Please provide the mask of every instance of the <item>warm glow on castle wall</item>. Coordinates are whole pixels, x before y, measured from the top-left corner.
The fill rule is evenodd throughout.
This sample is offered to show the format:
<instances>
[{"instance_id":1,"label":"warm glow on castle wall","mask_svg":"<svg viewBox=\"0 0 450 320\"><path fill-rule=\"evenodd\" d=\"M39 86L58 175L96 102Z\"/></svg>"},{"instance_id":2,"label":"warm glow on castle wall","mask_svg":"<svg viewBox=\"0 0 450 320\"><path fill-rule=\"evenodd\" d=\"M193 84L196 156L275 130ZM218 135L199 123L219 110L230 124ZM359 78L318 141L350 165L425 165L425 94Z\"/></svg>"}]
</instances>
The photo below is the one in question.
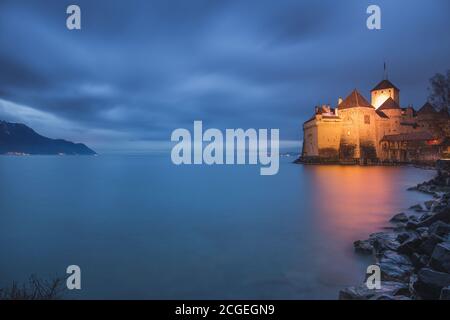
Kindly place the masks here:
<instances>
[{"instance_id":1,"label":"warm glow on castle wall","mask_svg":"<svg viewBox=\"0 0 450 320\"><path fill-rule=\"evenodd\" d=\"M371 103L374 107L378 109L389 97L394 98L392 99L396 100L394 97L394 90L392 89L388 89L384 90L380 90L372 91L371 96Z\"/></svg>"}]
</instances>

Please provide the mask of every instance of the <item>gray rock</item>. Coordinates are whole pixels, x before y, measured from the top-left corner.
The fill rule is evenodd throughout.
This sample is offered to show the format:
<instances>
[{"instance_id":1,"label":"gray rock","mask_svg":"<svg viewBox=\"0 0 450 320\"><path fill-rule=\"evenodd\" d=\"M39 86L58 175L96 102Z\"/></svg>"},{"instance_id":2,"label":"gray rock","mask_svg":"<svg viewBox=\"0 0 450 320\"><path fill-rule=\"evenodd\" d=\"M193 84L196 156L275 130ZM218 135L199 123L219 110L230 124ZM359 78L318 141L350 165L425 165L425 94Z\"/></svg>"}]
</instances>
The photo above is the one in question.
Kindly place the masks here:
<instances>
[{"instance_id":1,"label":"gray rock","mask_svg":"<svg viewBox=\"0 0 450 320\"><path fill-rule=\"evenodd\" d=\"M445 223L441 221L436 221L429 227L428 232L429 234L433 234L437 235L441 237L445 237L449 235L450 233L450 224Z\"/></svg>"},{"instance_id":2,"label":"gray rock","mask_svg":"<svg viewBox=\"0 0 450 320\"><path fill-rule=\"evenodd\" d=\"M407 233L407 239L402 242L401 243L396 250L400 253L410 255L416 252L417 252L418 248L421 244L422 241L418 233L414 232L411 232Z\"/></svg>"},{"instance_id":3,"label":"gray rock","mask_svg":"<svg viewBox=\"0 0 450 320\"><path fill-rule=\"evenodd\" d=\"M394 296L386 294L381 294L383 295L378 295L371 298L368 300L412 300L411 298L403 295Z\"/></svg>"},{"instance_id":4,"label":"gray rock","mask_svg":"<svg viewBox=\"0 0 450 320\"><path fill-rule=\"evenodd\" d=\"M423 299L439 299L440 297L442 288L450 286L450 274L441 272L428 268L422 268L418 273L417 281L414 284L414 289L417 294Z\"/></svg>"},{"instance_id":5,"label":"gray rock","mask_svg":"<svg viewBox=\"0 0 450 320\"><path fill-rule=\"evenodd\" d=\"M355 252L363 254L372 254L373 250L373 247L370 240L359 240L354 242L354 246Z\"/></svg>"},{"instance_id":6,"label":"gray rock","mask_svg":"<svg viewBox=\"0 0 450 320\"><path fill-rule=\"evenodd\" d=\"M429 236L428 229L427 227L420 227L415 230L419 235L422 238Z\"/></svg>"},{"instance_id":7,"label":"gray rock","mask_svg":"<svg viewBox=\"0 0 450 320\"><path fill-rule=\"evenodd\" d=\"M430 210L435 203L437 201L432 200L428 200L430 201L427 201L424 203L426 208L429 210Z\"/></svg>"},{"instance_id":8,"label":"gray rock","mask_svg":"<svg viewBox=\"0 0 450 320\"><path fill-rule=\"evenodd\" d=\"M417 227L426 227L430 226L437 221L441 221L446 223L450 223L450 208L447 208L439 212L437 212L433 215L427 219L418 223Z\"/></svg>"},{"instance_id":9,"label":"gray rock","mask_svg":"<svg viewBox=\"0 0 450 320\"><path fill-rule=\"evenodd\" d=\"M385 251L379 262L381 273L382 280L395 281L405 282L409 282L409 278L413 271L414 267L410 259L406 256L393 251Z\"/></svg>"},{"instance_id":10,"label":"gray rock","mask_svg":"<svg viewBox=\"0 0 450 320\"><path fill-rule=\"evenodd\" d=\"M432 212L440 212L444 210L448 207L448 203L442 202L437 204L433 207Z\"/></svg>"},{"instance_id":11,"label":"gray rock","mask_svg":"<svg viewBox=\"0 0 450 320\"><path fill-rule=\"evenodd\" d=\"M396 226L392 229L396 232L399 232L404 231L406 227L406 223L400 222L396 222L395 225Z\"/></svg>"},{"instance_id":12,"label":"gray rock","mask_svg":"<svg viewBox=\"0 0 450 320\"><path fill-rule=\"evenodd\" d=\"M414 220L408 220L408 222L406 224L405 228L410 230L414 230L418 228L419 226L419 222Z\"/></svg>"},{"instance_id":13,"label":"gray rock","mask_svg":"<svg viewBox=\"0 0 450 320\"><path fill-rule=\"evenodd\" d=\"M396 240L401 244L410 238L410 232L400 232L397 236Z\"/></svg>"},{"instance_id":14,"label":"gray rock","mask_svg":"<svg viewBox=\"0 0 450 320\"><path fill-rule=\"evenodd\" d=\"M409 295L408 285L403 283L398 282L386 281L382 281L381 285L381 289L368 289L366 285L362 284L358 286L349 287L344 289L339 292L339 300L367 300L378 296L385 295L393 296L402 295Z\"/></svg>"},{"instance_id":15,"label":"gray rock","mask_svg":"<svg viewBox=\"0 0 450 320\"><path fill-rule=\"evenodd\" d=\"M440 300L450 300L450 286L448 286L446 287L441 290Z\"/></svg>"},{"instance_id":16,"label":"gray rock","mask_svg":"<svg viewBox=\"0 0 450 320\"><path fill-rule=\"evenodd\" d=\"M436 245L430 260L430 266L435 269L441 271L445 272L450 273L450 242L443 242Z\"/></svg>"},{"instance_id":17,"label":"gray rock","mask_svg":"<svg viewBox=\"0 0 450 320\"><path fill-rule=\"evenodd\" d=\"M411 210L415 210L413 211L419 212L424 211L421 205L419 204L415 204L417 205L414 205L409 208Z\"/></svg>"},{"instance_id":18,"label":"gray rock","mask_svg":"<svg viewBox=\"0 0 450 320\"><path fill-rule=\"evenodd\" d=\"M404 222L408 221L408 217L405 213L401 212L403 213L396 214L396 215L392 217L390 221L395 222Z\"/></svg>"},{"instance_id":19,"label":"gray rock","mask_svg":"<svg viewBox=\"0 0 450 320\"><path fill-rule=\"evenodd\" d=\"M382 262L386 260L392 261L393 263L407 265L411 265L411 261L410 260L406 255L400 254L394 251L385 251L383 254L383 255L380 260L380 262Z\"/></svg>"},{"instance_id":20,"label":"gray rock","mask_svg":"<svg viewBox=\"0 0 450 320\"><path fill-rule=\"evenodd\" d=\"M434 186L424 185L418 185L416 188L416 190L435 196L437 195L435 191L436 188Z\"/></svg>"},{"instance_id":21,"label":"gray rock","mask_svg":"<svg viewBox=\"0 0 450 320\"><path fill-rule=\"evenodd\" d=\"M429 212L427 213L425 213L421 215L418 219L418 222L424 221L433 216L433 214Z\"/></svg>"},{"instance_id":22,"label":"gray rock","mask_svg":"<svg viewBox=\"0 0 450 320\"><path fill-rule=\"evenodd\" d=\"M397 240L397 236L399 236L395 233L389 232L381 232L379 233L371 234L370 236L370 240L372 244L376 256L381 256L383 252L388 250L395 251L397 250L400 244Z\"/></svg>"},{"instance_id":23,"label":"gray rock","mask_svg":"<svg viewBox=\"0 0 450 320\"><path fill-rule=\"evenodd\" d=\"M410 276L410 282L409 280L408 288L412 298L415 299L417 298L417 295L415 291L414 286L417 281L418 276L416 275L418 274L414 273Z\"/></svg>"},{"instance_id":24,"label":"gray rock","mask_svg":"<svg viewBox=\"0 0 450 320\"><path fill-rule=\"evenodd\" d=\"M418 269L422 268L428 265L429 261L429 256L422 254L422 255L418 253L413 253L410 257L412 263L415 268Z\"/></svg>"},{"instance_id":25,"label":"gray rock","mask_svg":"<svg viewBox=\"0 0 450 320\"><path fill-rule=\"evenodd\" d=\"M431 235L430 237L424 239L421 243L418 249L419 252L425 254L429 256L431 256L433 252L436 245L444 240L438 236L434 235Z\"/></svg>"}]
</instances>

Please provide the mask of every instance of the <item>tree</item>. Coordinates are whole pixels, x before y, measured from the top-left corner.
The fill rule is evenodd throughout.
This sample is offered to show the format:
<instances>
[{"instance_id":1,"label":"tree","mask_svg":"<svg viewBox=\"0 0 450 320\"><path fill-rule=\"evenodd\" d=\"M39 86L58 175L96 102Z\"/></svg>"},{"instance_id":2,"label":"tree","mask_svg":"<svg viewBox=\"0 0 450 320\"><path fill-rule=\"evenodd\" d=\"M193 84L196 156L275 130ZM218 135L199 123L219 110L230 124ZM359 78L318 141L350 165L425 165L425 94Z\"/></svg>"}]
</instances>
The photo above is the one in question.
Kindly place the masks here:
<instances>
[{"instance_id":1,"label":"tree","mask_svg":"<svg viewBox=\"0 0 450 320\"><path fill-rule=\"evenodd\" d=\"M0 300L55 300L62 299L65 292L66 292L65 281L63 278L57 278L49 280L45 280L41 279L34 275L29 278L28 284L19 285L15 282L13 282L12 286L4 289L0 289Z\"/></svg>"},{"instance_id":2,"label":"tree","mask_svg":"<svg viewBox=\"0 0 450 320\"><path fill-rule=\"evenodd\" d=\"M446 75L438 73L430 79L430 83L431 87L429 89L430 93L429 97L429 101L436 109L450 111L450 70L447 70Z\"/></svg>"}]
</instances>

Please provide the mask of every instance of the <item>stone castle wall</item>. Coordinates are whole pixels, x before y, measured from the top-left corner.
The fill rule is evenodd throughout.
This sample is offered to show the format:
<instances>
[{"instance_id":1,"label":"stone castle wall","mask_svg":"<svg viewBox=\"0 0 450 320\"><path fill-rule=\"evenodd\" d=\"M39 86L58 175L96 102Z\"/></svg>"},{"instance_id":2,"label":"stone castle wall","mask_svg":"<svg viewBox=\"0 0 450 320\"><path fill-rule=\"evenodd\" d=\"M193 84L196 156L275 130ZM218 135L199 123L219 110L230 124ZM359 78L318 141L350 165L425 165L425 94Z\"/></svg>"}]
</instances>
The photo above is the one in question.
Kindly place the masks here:
<instances>
[{"instance_id":1,"label":"stone castle wall","mask_svg":"<svg viewBox=\"0 0 450 320\"><path fill-rule=\"evenodd\" d=\"M326 119L320 118L319 120L315 119L304 125L304 133L303 154L305 157L326 159L333 160L338 160L341 134L341 129L342 121L339 119Z\"/></svg>"},{"instance_id":2,"label":"stone castle wall","mask_svg":"<svg viewBox=\"0 0 450 320\"><path fill-rule=\"evenodd\" d=\"M304 127L304 132L303 157L317 158L329 161L333 160L336 161L349 162L361 159L372 161L376 161L378 150L377 152L378 141L376 112L372 109L366 108L353 108L344 110L339 113L339 119L329 119L321 117L310 121Z\"/></svg>"}]
</instances>

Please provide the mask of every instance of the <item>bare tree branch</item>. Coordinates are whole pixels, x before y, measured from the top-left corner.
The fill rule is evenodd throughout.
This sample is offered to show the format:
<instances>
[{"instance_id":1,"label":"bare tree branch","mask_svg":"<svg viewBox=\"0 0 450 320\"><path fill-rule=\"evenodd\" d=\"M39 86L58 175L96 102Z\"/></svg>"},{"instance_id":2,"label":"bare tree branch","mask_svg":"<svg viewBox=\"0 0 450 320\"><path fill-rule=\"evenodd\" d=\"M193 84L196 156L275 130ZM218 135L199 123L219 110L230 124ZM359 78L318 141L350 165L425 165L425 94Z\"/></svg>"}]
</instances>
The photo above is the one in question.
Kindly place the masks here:
<instances>
[{"instance_id":1,"label":"bare tree branch","mask_svg":"<svg viewBox=\"0 0 450 320\"><path fill-rule=\"evenodd\" d=\"M439 110L443 110L450 111L450 70L447 70L446 75L438 73L430 79L430 83L431 87L429 89L430 92L429 97L429 101L433 106Z\"/></svg>"},{"instance_id":2,"label":"bare tree branch","mask_svg":"<svg viewBox=\"0 0 450 320\"><path fill-rule=\"evenodd\" d=\"M51 280L46 280L38 278L36 275L31 275L28 281L28 284L24 284L20 286L15 282L8 288L0 289L0 300L55 300L62 299L66 290L64 278L55 278Z\"/></svg>"}]
</instances>

